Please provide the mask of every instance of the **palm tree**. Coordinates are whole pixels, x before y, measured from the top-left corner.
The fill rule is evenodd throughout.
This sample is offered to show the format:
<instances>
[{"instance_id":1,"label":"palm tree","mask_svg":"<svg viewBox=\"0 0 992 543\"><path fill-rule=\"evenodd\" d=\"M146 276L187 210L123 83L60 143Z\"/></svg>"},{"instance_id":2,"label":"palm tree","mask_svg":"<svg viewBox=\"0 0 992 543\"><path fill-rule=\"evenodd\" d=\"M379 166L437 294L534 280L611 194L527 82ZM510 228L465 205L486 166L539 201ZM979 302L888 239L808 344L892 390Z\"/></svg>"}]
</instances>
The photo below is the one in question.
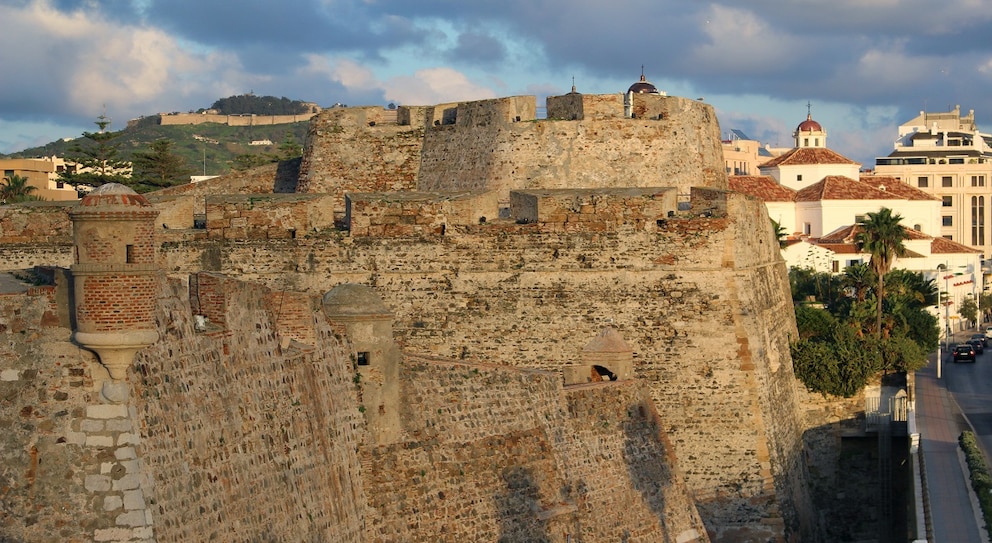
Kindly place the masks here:
<instances>
[{"instance_id":1,"label":"palm tree","mask_svg":"<svg viewBox=\"0 0 992 543\"><path fill-rule=\"evenodd\" d=\"M0 202L9 203L16 203L26 201L39 199L31 194L37 188L29 184L29 178L14 174L4 179L4 184L0 186Z\"/></svg>"},{"instance_id":2,"label":"palm tree","mask_svg":"<svg viewBox=\"0 0 992 543\"><path fill-rule=\"evenodd\" d=\"M876 283L875 273L869 265L860 263L847 266L844 270L842 280L844 286L850 289L851 293L857 302L864 302L870 289L870 287Z\"/></svg>"},{"instance_id":3,"label":"palm tree","mask_svg":"<svg viewBox=\"0 0 992 543\"><path fill-rule=\"evenodd\" d=\"M769 219L771 220L772 227L777 239L780 249L786 248L788 244L788 239L787 241L788 234L784 227L777 222L773 219Z\"/></svg>"},{"instance_id":4,"label":"palm tree","mask_svg":"<svg viewBox=\"0 0 992 543\"><path fill-rule=\"evenodd\" d=\"M866 219L861 224L861 230L856 237L856 242L860 251L870 253L871 257L869 264L876 274L878 283L876 295L876 334L881 338L882 326L882 304L884 296L884 275L889 272L896 257L905 254L904 240L908 238L906 230L900 223L902 217L888 208L882 208L877 212L869 212Z\"/></svg>"}]
</instances>

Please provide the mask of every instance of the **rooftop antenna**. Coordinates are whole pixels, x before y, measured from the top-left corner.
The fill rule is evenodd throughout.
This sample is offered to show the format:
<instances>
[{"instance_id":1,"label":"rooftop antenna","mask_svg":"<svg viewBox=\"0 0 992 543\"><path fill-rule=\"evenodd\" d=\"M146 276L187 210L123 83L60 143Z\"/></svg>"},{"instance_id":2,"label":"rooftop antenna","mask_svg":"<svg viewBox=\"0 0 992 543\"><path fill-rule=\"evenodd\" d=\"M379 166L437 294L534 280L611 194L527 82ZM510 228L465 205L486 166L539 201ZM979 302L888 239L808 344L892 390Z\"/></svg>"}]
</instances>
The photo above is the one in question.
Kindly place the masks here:
<instances>
[{"instance_id":1,"label":"rooftop antenna","mask_svg":"<svg viewBox=\"0 0 992 543\"><path fill-rule=\"evenodd\" d=\"M808 119L811 119L811 104L809 100L807 102L807 115Z\"/></svg>"},{"instance_id":2,"label":"rooftop antenna","mask_svg":"<svg viewBox=\"0 0 992 543\"><path fill-rule=\"evenodd\" d=\"M576 93L577 93L575 82L575 78L573 74L572 79L571 93L575 94Z\"/></svg>"}]
</instances>

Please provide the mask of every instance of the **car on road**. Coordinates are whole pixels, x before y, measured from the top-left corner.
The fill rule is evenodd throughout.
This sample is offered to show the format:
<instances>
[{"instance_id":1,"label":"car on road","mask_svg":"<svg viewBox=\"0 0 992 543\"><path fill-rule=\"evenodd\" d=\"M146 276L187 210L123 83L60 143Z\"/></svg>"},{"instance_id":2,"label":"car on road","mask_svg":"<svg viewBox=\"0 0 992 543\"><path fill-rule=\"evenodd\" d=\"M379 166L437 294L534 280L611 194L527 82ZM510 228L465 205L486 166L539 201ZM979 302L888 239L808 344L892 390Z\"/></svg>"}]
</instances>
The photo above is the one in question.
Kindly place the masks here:
<instances>
[{"instance_id":1,"label":"car on road","mask_svg":"<svg viewBox=\"0 0 992 543\"><path fill-rule=\"evenodd\" d=\"M963 343L955 346L953 350L953 360L955 363L960 362L976 362L976 352L974 346L967 343Z\"/></svg>"},{"instance_id":2,"label":"car on road","mask_svg":"<svg viewBox=\"0 0 992 543\"><path fill-rule=\"evenodd\" d=\"M991 339L992 339L992 326L989 326L985 328L985 334L986 338Z\"/></svg>"},{"instance_id":3,"label":"car on road","mask_svg":"<svg viewBox=\"0 0 992 543\"><path fill-rule=\"evenodd\" d=\"M970 340L976 340L981 342L983 347L989 347L989 338L983 334L973 334L970 338ZM981 354L981 351L978 352Z\"/></svg>"},{"instance_id":4,"label":"car on road","mask_svg":"<svg viewBox=\"0 0 992 543\"><path fill-rule=\"evenodd\" d=\"M976 354L984 354L984 347L985 343L983 339L979 339L971 338L966 342L974 347Z\"/></svg>"}]
</instances>

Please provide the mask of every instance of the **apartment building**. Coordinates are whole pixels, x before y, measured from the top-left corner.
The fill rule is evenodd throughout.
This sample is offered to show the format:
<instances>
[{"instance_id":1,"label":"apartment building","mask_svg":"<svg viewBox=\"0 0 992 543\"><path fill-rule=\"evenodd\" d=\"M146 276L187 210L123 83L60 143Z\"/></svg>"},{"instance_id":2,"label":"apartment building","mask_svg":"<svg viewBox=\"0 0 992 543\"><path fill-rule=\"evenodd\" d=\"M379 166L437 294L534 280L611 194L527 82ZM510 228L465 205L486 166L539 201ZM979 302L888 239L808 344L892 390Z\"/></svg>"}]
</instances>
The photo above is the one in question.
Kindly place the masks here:
<instances>
[{"instance_id":1,"label":"apartment building","mask_svg":"<svg viewBox=\"0 0 992 543\"><path fill-rule=\"evenodd\" d=\"M60 182L58 174L65 168L76 168L71 164L67 165L62 158L53 156L51 157L24 159L0 159L0 177L5 179L16 175L27 179L29 185L36 189L32 194L45 200L54 201L78 200L78 195L76 187Z\"/></svg>"},{"instance_id":2,"label":"apartment building","mask_svg":"<svg viewBox=\"0 0 992 543\"><path fill-rule=\"evenodd\" d=\"M917 117L899 126L893 152L887 156L876 158L875 175L895 178L941 199L939 236L979 249L985 258L992 254L992 231L988 227L992 210L992 135L980 132L974 121L974 109L962 117L959 105L948 112L921 112Z\"/></svg>"}]
</instances>

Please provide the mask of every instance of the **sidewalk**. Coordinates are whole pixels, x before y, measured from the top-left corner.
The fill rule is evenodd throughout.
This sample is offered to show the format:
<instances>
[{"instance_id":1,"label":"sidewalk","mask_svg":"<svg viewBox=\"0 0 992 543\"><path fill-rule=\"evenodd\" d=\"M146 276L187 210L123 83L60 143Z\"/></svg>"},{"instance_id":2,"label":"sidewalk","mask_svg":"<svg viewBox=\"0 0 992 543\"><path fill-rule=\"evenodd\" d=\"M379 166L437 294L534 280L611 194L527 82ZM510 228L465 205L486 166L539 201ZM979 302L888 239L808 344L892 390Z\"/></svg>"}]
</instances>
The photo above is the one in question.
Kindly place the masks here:
<instances>
[{"instance_id":1,"label":"sidewalk","mask_svg":"<svg viewBox=\"0 0 992 543\"><path fill-rule=\"evenodd\" d=\"M920 450L922 454L924 492L928 497L932 536L931 543L988 542L983 520L970 486L969 476L958 445L958 436L970 427L942 380L938 380L936 374L936 355L932 355L928 366L915 373L915 409L917 430L920 435ZM970 332L958 334L966 338L970 336Z\"/></svg>"}]
</instances>

